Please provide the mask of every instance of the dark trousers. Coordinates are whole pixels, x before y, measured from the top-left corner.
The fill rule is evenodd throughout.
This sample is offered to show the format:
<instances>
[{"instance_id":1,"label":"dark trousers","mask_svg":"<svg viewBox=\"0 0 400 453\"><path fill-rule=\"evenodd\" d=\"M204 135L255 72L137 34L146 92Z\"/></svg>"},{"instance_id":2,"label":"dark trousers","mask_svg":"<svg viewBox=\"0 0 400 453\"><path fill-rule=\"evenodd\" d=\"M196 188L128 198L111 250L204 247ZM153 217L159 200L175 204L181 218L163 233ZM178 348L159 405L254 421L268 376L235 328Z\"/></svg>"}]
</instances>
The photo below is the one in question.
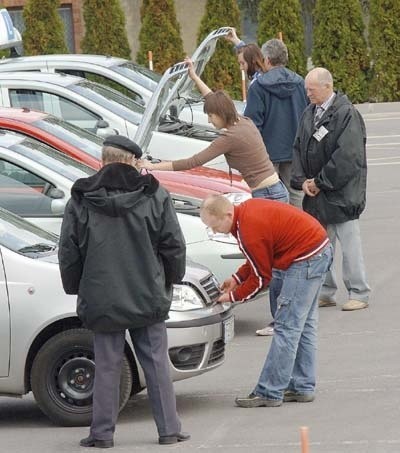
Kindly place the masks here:
<instances>
[{"instance_id":1,"label":"dark trousers","mask_svg":"<svg viewBox=\"0 0 400 453\"><path fill-rule=\"evenodd\" d=\"M144 371L148 394L159 436L163 436L175 434L181 432L181 424L176 411L176 400L169 367L167 335L165 323L161 322L150 326L129 330L137 358ZM119 407L119 387L125 340L125 331L106 333L94 332L94 348L96 368L94 383L93 402L93 414L90 435L100 440L108 440L113 438Z\"/></svg>"}]
</instances>

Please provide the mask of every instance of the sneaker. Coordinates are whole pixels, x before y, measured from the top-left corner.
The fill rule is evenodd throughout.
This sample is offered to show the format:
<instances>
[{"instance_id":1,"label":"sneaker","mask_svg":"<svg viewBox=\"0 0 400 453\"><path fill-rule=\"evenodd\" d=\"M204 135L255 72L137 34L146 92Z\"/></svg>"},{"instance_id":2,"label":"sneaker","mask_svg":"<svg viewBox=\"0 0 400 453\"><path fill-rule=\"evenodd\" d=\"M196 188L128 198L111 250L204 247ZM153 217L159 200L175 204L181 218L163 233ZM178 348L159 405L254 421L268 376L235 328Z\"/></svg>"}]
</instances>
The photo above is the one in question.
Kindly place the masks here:
<instances>
[{"instance_id":1,"label":"sneaker","mask_svg":"<svg viewBox=\"0 0 400 453\"><path fill-rule=\"evenodd\" d=\"M318 304L320 308L321 307L329 307L336 306L336 302L332 301L324 300L320 299Z\"/></svg>"},{"instance_id":2,"label":"sneaker","mask_svg":"<svg viewBox=\"0 0 400 453\"><path fill-rule=\"evenodd\" d=\"M236 405L240 407L248 408L261 407L277 407L281 406L283 401L274 399L268 399L264 397L259 396L251 392L247 397L237 397L235 400Z\"/></svg>"},{"instance_id":3,"label":"sneaker","mask_svg":"<svg viewBox=\"0 0 400 453\"><path fill-rule=\"evenodd\" d=\"M176 434L165 436L160 436L159 439L159 444L162 445L167 445L174 444L178 442L183 442L188 440L191 438L190 434L183 432L181 432Z\"/></svg>"},{"instance_id":4,"label":"sneaker","mask_svg":"<svg viewBox=\"0 0 400 453\"><path fill-rule=\"evenodd\" d=\"M283 401L286 402L298 402L305 403L314 401L315 397L314 393L298 393L294 391L290 391L288 390L284 392L284 397Z\"/></svg>"},{"instance_id":5,"label":"sneaker","mask_svg":"<svg viewBox=\"0 0 400 453\"><path fill-rule=\"evenodd\" d=\"M261 336L271 336L274 334L274 330L273 326L269 325L268 326L262 329L258 330L256 330L256 335Z\"/></svg>"},{"instance_id":6,"label":"sneaker","mask_svg":"<svg viewBox=\"0 0 400 453\"><path fill-rule=\"evenodd\" d=\"M342 306L342 310L345 311L352 311L357 310L364 309L368 307L368 303L357 300L350 299Z\"/></svg>"}]
</instances>

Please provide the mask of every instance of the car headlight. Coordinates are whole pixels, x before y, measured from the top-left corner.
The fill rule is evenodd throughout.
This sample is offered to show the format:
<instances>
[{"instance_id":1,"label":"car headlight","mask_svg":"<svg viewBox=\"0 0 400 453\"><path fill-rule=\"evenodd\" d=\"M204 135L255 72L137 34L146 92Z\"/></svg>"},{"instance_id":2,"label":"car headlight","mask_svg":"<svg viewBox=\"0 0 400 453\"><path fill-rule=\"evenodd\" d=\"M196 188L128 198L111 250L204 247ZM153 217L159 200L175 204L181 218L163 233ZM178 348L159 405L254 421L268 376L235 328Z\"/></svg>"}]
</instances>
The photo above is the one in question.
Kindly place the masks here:
<instances>
[{"instance_id":1,"label":"car headlight","mask_svg":"<svg viewBox=\"0 0 400 453\"><path fill-rule=\"evenodd\" d=\"M197 309L202 308L205 306L201 298L193 288L187 285L174 285L173 290L173 295L172 302L170 310L175 311L185 311Z\"/></svg>"},{"instance_id":2,"label":"car headlight","mask_svg":"<svg viewBox=\"0 0 400 453\"><path fill-rule=\"evenodd\" d=\"M206 229L209 239L213 241L226 243L234 245L237 245L237 241L236 239L232 234L228 233L213 233L212 229L208 227Z\"/></svg>"},{"instance_id":3,"label":"car headlight","mask_svg":"<svg viewBox=\"0 0 400 453\"><path fill-rule=\"evenodd\" d=\"M251 194L246 192L233 192L231 193L225 193L224 195L232 204L237 205L251 198L252 198Z\"/></svg>"}]
</instances>

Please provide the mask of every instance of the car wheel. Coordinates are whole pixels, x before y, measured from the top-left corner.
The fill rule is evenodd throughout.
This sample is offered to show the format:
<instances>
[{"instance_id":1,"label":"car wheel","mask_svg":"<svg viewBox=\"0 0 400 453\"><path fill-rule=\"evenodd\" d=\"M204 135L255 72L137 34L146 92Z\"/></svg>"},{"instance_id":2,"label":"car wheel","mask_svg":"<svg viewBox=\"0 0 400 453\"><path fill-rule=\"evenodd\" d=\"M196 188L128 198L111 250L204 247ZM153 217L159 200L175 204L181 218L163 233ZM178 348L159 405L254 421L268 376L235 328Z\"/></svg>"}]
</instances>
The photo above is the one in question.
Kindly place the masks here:
<instances>
[{"instance_id":1,"label":"car wheel","mask_svg":"<svg viewBox=\"0 0 400 453\"><path fill-rule=\"evenodd\" d=\"M92 398L95 368L93 346L93 334L85 329L72 329L60 333L51 338L43 345L34 359L31 375L31 387L37 403L41 409L54 423L64 426L86 426L91 423L92 411ZM131 368L126 355L123 361L120 385L120 410L124 407L130 397L133 377Z\"/></svg>"}]
</instances>

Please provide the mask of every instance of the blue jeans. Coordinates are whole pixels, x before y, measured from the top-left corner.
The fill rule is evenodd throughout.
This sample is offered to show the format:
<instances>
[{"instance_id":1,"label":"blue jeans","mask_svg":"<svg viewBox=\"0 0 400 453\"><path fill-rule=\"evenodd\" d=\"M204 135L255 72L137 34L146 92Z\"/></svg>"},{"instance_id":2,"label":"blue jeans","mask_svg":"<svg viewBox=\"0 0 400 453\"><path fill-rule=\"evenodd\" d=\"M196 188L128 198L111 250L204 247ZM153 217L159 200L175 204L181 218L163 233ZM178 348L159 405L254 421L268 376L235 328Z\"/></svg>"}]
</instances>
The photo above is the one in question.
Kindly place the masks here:
<instances>
[{"instance_id":1,"label":"blue jeans","mask_svg":"<svg viewBox=\"0 0 400 453\"><path fill-rule=\"evenodd\" d=\"M274 200L283 202L288 203L289 201L289 195L288 191L282 181L279 181L271 186L265 188L257 189L252 191L252 198L260 198Z\"/></svg>"},{"instance_id":2,"label":"blue jeans","mask_svg":"<svg viewBox=\"0 0 400 453\"><path fill-rule=\"evenodd\" d=\"M277 310L275 314L274 334L270 348L258 382L253 393L270 399L283 400L283 392L287 389L304 394L313 393L315 389L316 375L315 363L317 343L318 309L318 297L326 273L331 266L333 254L330 243L318 254L305 261L294 263L285 271L280 271L280 277L276 277L275 288L280 288L279 296L277 291L270 293L270 297L276 298Z\"/></svg>"}]
</instances>

